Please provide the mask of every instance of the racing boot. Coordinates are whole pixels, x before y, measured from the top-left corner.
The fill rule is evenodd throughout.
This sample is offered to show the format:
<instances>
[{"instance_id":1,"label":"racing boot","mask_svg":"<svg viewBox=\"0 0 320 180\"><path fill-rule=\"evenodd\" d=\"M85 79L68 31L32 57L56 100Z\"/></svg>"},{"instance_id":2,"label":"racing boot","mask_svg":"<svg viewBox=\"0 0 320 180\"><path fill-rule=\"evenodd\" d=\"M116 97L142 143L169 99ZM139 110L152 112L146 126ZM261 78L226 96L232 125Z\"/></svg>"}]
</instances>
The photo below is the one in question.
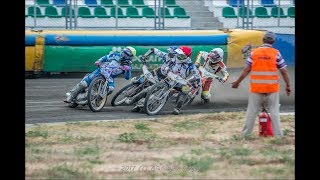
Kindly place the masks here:
<instances>
[{"instance_id":1,"label":"racing boot","mask_svg":"<svg viewBox=\"0 0 320 180\"><path fill-rule=\"evenodd\" d=\"M136 105L137 106L134 106L131 110L131 112L138 112L142 109L140 107Z\"/></svg>"},{"instance_id":2,"label":"racing boot","mask_svg":"<svg viewBox=\"0 0 320 180\"><path fill-rule=\"evenodd\" d=\"M81 81L68 92L66 94L66 99L65 97L64 102L69 103L71 103L72 100L77 97L78 94L87 87L87 82L85 81Z\"/></svg>"},{"instance_id":3,"label":"racing boot","mask_svg":"<svg viewBox=\"0 0 320 180\"><path fill-rule=\"evenodd\" d=\"M204 101L206 103L210 102L210 98L211 96L209 92L210 91L204 91L201 93L201 97Z\"/></svg>"},{"instance_id":4,"label":"racing boot","mask_svg":"<svg viewBox=\"0 0 320 180\"><path fill-rule=\"evenodd\" d=\"M145 98L143 98L139 100L136 104L131 110L131 112L139 112L142 108L143 107Z\"/></svg>"},{"instance_id":5,"label":"racing boot","mask_svg":"<svg viewBox=\"0 0 320 180\"><path fill-rule=\"evenodd\" d=\"M175 115L179 115L180 113L180 109L176 108L174 108L173 113Z\"/></svg>"},{"instance_id":6,"label":"racing boot","mask_svg":"<svg viewBox=\"0 0 320 180\"><path fill-rule=\"evenodd\" d=\"M177 106L174 108L173 113L175 115L179 115L180 114L180 110L183 105L183 104L187 97L186 98L187 95L183 93L180 93L180 95L179 99L177 103Z\"/></svg>"}]
</instances>

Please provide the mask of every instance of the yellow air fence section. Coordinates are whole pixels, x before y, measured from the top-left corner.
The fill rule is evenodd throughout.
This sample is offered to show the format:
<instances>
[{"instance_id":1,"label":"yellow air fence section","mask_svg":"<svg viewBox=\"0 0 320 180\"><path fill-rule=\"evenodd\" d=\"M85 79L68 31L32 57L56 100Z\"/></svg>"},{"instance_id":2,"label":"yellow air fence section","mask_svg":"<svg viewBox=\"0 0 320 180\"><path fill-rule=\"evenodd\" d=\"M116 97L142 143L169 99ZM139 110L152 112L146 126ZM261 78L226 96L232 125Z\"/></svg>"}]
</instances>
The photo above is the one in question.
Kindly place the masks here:
<instances>
[{"instance_id":1,"label":"yellow air fence section","mask_svg":"<svg viewBox=\"0 0 320 180\"><path fill-rule=\"evenodd\" d=\"M227 64L226 64L228 68L235 68L244 67L245 63L244 55L242 53L242 49L246 44L250 42L253 47L256 47L261 45L263 36L265 33L265 31L257 30L247 30L237 29L233 29L225 32L229 34L227 48Z\"/></svg>"},{"instance_id":2,"label":"yellow air fence section","mask_svg":"<svg viewBox=\"0 0 320 180\"><path fill-rule=\"evenodd\" d=\"M35 46L25 46L25 71L34 71L35 54Z\"/></svg>"}]
</instances>

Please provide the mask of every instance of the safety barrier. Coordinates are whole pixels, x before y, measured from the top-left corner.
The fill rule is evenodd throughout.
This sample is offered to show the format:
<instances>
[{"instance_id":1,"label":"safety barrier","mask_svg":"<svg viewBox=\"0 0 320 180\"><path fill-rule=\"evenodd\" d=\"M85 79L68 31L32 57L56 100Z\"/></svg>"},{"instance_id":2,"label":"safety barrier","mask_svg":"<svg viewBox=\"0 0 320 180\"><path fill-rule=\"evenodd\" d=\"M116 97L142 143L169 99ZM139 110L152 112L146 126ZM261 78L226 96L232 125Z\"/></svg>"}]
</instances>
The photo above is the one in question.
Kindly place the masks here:
<instances>
[{"instance_id":1,"label":"safety barrier","mask_svg":"<svg viewBox=\"0 0 320 180\"><path fill-rule=\"evenodd\" d=\"M176 31L107 31L51 30L35 32L27 30L25 38L26 54L26 62L25 70L37 72L90 72L96 68L93 64L96 60L112 51L118 51L127 46L131 46L137 49L137 56L133 61L133 69L137 70L141 69L141 64L138 57L144 54L149 48L154 47L164 51L170 46L186 45L191 46L193 51L192 56L192 60L194 60L199 51L209 51L213 48L220 47L225 51L225 57L224 61L229 68L237 67L241 67L245 64L243 58L241 51L242 47L249 42L254 46L259 46L262 42L262 37L265 31L255 30L246 30L234 29L232 30L190 30L184 31L180 30ZM276 34L277 41L274 46L279 49L288 63L294 64L294 36ZM162 61L158 58L152 55L149 60L151 68L157 67Z\"/></svg>"}]
</instances>

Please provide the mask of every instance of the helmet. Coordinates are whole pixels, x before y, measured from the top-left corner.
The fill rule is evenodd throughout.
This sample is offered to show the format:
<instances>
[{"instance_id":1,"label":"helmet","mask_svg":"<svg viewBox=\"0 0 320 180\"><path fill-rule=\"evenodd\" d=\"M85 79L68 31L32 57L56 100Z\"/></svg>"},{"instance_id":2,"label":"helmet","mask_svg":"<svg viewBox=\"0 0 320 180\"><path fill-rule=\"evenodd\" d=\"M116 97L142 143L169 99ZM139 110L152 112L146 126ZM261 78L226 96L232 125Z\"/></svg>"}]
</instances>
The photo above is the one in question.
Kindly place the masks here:
<instances>
[{"instance_id":1,"label":"helmet","mask_svg":"<svg viewBox=\"0 0 320 180\"><path fill-rule=\"evenodd\" d=\"M272 44L275 42L275 34L273 32L267 31L264 36L263 38L263 42L265 43Z\"/></svg>"},{"instance_id":2,"label":"helmet","mask_svg":"<svg viewBox=\"0 0 320 180\"><path fill-rule=\"evenodd\" d=\"M125 58L126 59L131 59L136 56L136 51L133 47L129 46L125 48L124 48L122 52L121 53L121 57Z\"/></svg>"},{"instance_id":3,"label":"helmet","mask_svg":"<svg viewBox=\"0 0 320 180\"><path fill-rule=\"evenodd\" d=\"M192 53L192 49L190 47L186 46L182 46L175 50L176 54L177 52L177 62L184 62L188 60Z\"/></svg>"},{"instance_id":4,"label":"helmet","mask_svg":"<svg viewBox=\"0 0 320 180\"><path fill-rule=\"evenodd\" d=\"M219 62L223 59L223 55L224 53L222 49L220 48L215 48L213 49L212 49L208 55L209 60L209 64L211 65L215 64Z\"/></svg>"},{"instance_id":5,"label":"helmet","mask_svg":"<svg viewBox=\"0 0 320 180\"><path fill-rule=\"evenodd\" d=\"M167 49L168 51L168 56L169 58L173 58L177 53L175 50L178 48L175 46L171 46Z\"/></svg>"}]
</instances>

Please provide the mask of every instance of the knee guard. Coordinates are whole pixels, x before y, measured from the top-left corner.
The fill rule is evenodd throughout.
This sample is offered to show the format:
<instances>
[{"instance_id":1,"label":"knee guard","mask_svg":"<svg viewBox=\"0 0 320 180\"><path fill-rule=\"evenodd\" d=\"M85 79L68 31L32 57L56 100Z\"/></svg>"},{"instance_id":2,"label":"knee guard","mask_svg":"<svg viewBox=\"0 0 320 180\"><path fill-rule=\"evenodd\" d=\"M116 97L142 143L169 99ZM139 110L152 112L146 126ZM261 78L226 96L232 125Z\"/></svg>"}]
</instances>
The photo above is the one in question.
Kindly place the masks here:
<instances>
[{"instance_id":1,"label":"knee guard","mask_svg":"<svg viewBox=\"0 0 320 180\"><path fill-rule=\"evenodd\" d=\"M82 80L67 93L66 94L66 102L70 102L76 97L77 97L78 94L87 87L88 87L88 85L86 81L84 80Z\"/></svg>"},{"instance_id":2,"label":"knee guard","mask_svg":"<svg viewBox=\"0 0 320 180\"><path fill-rule=\"evenodd\" d=\"M207 78L209 79L206 79L205 83L203 83L203 88L202 86L203 90L204 91L210 91L211 83L212 83L212 79L211 78Z\"/></svg>"},{"instance_id":3,"label":"knee guard","mask_svg":"<svg viewBox=\"0 0 320 180\"><path fill-rule=\"evenodd\" d=\"M79 84L81 88L85 88L88 87L88 83L84 80L82 80Z\"/></svg>"},{"instance_id":4,"label":"knee guard","mask_svg":"<svg viewBox=\"0 0 320 180\"><path fill-rule=\"evenodd\" d=\"M115 87L114 82L110 82L109 80L108 85L108 95L112 93Z\"/></svg>"}]
</instances>

